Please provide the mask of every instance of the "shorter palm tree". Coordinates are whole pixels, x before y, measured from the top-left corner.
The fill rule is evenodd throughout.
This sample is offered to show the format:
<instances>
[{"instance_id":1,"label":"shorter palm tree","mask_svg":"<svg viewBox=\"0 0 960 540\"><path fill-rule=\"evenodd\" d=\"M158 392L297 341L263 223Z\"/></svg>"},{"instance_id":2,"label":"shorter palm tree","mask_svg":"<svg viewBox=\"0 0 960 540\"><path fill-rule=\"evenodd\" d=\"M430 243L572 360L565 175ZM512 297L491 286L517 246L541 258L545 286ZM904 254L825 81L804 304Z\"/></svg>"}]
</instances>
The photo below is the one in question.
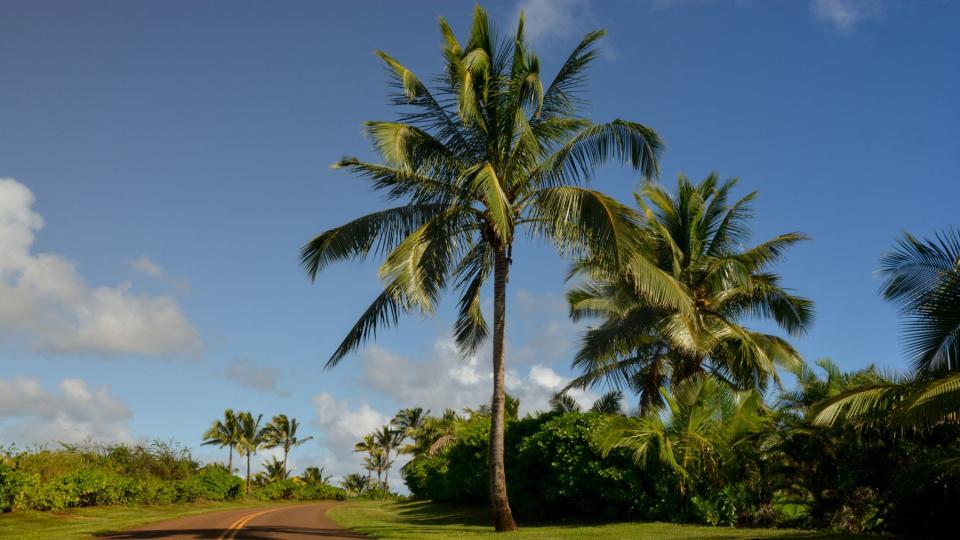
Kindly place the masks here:
<instances>
[{"instance_id":1,"label":"shorter palm tree","mask_svg":"<svg viewBox=\"0 0 960 540\"><path fill-rule=\"evenodd\" d=\"M232 475L233 471L233 452L239 440L239 430L237 417L232 409L225 409L223 419L215 420L207 431L203 434L203 441L202 445L216 445L221 448L228 447L229 449L227 469Z\"/></svg>"},{"instance_id":2,"label":"shorter palm tree","mask_svg":"<svg viewBox=\"0 0 960 540\"><path fill-rule=\"evenodd\" d=\"M328 485L333 475L324 475L324 467L319 467L311 466L306 468L305 468L300 478L303 482L309 485Z\"/></svg>"},{"instance_id":3,"label":"shorter palm tree","mask_svg":"<svg viewBox=\"0 0 960 540\"><path fill-rule=\"evenodd\" d=\"M284 413L273 417L270 423L265 426L263 430L263 448L282 448L283 452L283 470L287 471L288 456L291 450L313 439L313 437L298 438L297 433L299 426L298 420L294 418L289 418Z\"/></svg>"},{"instance_id":4,"label":"shorter palm tree","mask_svg":"<svg viewBox=\"0 0 960 540\"><path fill-rule=\"evenodd\" d=\"M262 433L259 426L262 418L262 414L254 418L251 412L241 412L237 416L239 431L237 446L238 450L241 455L246 457L246 491L248 495L251 491L251 458L261 447L263 442Z\"/></svg>"},{"instance_id":5,"label":"shorter palm tree","mask_svg":"<svg viewBox=\"0 0 960 540\"><path fill-rule=\"evenodd\" d=\"M367 454L364 460L365 466L365 470L367 470L367 481L368 485L372 483L372 474L374 469L366 466L367 462L372 459L374 454L380 452L380 450L377 445L373 434L367 434L359 441L354 446L354 452L366 452Z\"/></svg>"},{"instance_id":6,"label":"shorter palm tree","mask_svg":"<svg viewBox=\"0 0 960 540\"><path fill-rule=\"evenodd\" d=\"M352 473L345 476L341 482L341 486L350 493L357 496L362 495L365 490L369 488L369 478L357 473Z\"/></svg>"},{"instance_id":7,"label":"shorter palm tree","mask_svg":"<svg viewBox=\"0 0 960 540\"><path fill-rule=\"evenodd\" d=\"M382 451L385 465L384 470L384 484L383 482L384 498L389 490L389 471L394 461L389 460L392 451L400 447L405 437L404 433L398 430L394 429L389 424L381 427L378 431L374 432L374 439L377 445Z\"/></svg>"},{"instance_id":8,"label":"shorter palm tree","mask_svg":"<svg viewBox=\"0 0 960 540\"><path fill-rule=\"evenodd\" d=\"M275 456L271 456L271 460L263 462L263 470L261 474L263 477L264 483L270 483L285 480L288 472L285 467L284 463L276 458Z\"/></svg>"},{"instance_id":9,"label":"shorter palm tree","mask_svg":"<svg viewBox=\"0 0 960 540\"><path fill-rule=\"evenodd\" d=\"M593 256L576 263L573 273L585 280L567 293L572 319L598 318L601 323L587 330L573 364L583 372L567 388L585 388L603 384L636 392L644 410L662 405L660 387L676 385L688 378L704 373L719 377L739 388L765 388L770 379L778 381L776 367L795 369L803 362L798 352L782 337L751 330L744 322L766 318L794 337L803 334L813 321L812 302L785 289L771 267L783 258L787 248L805 238L801 233L786 233L750 247L743 247L749 239L750 204L756 194L750 194L733 203L727 202L736 180L722 181L713 173L697 185L680 175L675 196L658 184L646 183L635 197L645 220L635 233L645 252L655 261L658 273L668 276L675 290L683 291L683 303L665 304L663 291L640 282L632 266L612 265Z\"/></svg>"},{"instance_id":10,"label":"shorter palm tree","mask_svg":"<svg viewBox=\"0 0 960 540\"><path fill-rule=\"evenodd\" d=\"M638 418L612 414L603 418L594 434L594 442L605 458L613 449L624 449L632 452L633 458L638 465L645 466L655 463L673 472L677 481L681 510L685 509L690 484L695 481L718 482L725 456L738 446L746 445L760 433L761 416L764 409L762 394L756 390L736 392L712 376L698 375L687 379L671 392L662 387L659 392L667 406L666 414L656 411L648 411Z\"/></svg>"},{"instance_id":11,"label":"shorter palm tree","mask_svg":"<svg viewBox=\"0 0 960 540\"><path fill-rule=\"evenodd\" d=\"M614 390L603 395L594 402L590 408L590 412L596 412L604 414L617 414L622 412L622 403L623 395L622 391ZM571 396L566 392L561 391L557 393L550 399L549 404L551 408L551 412L558 413L583 412L583 407Z\"/></svg>"}]
</instances>

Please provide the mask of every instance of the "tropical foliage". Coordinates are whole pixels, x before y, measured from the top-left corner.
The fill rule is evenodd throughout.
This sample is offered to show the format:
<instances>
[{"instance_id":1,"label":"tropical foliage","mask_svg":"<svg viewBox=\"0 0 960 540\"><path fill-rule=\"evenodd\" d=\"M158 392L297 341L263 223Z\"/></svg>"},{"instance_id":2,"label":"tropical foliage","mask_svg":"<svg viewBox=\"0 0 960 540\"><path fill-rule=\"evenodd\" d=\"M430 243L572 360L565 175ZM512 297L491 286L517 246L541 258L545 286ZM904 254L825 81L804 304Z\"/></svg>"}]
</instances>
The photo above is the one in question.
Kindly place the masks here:
<instances>
[{"instance_id":1,"label":"tropical foliage","mask_svg":"<svg viewBox=\"0 0 960 540\"><path fill-rule=\"evenodd\" d=\"M459 311L453 328L457 344L466 355L475 352L491 330L481 310L481 292L493 281L493 389L490 438L490 497L496 530L516 529L507 498L503 459L504 399L504 337L506 285L516 239L522 232L551 242L564 254L587 253L611 265L631 260L638 280L651 290L660 290L665 302L678 296L661 273L638 253L639 239L631 233L638 218L635 212L602 193L585 187L602 162L623 162L647 177L656 176L662 143L656 132L639 123L619 119L608 123L594 123L585 114L577 91L585 80L585 70L596 56L595 44L604 32L587 33L547 85L542 81L540 60L527 46L522 15L512 39L499 43L485 11L477 6L467 40L461 42L444 19L440 20L443 66L435 88L429 89L422 79L386 52L377 52L393 77L394 104L404 109L397 122L366 122L366 131L382 161L376 164L348 156L334 166L361 176L388 199L403 201L399 206L376 212L320 234L302 248L302 264L312 279L333 261L365 258L372 253L384 256L379 272L384 288L326 363L333 367L385 325L394 324L402 312L433 313L442 294L449 286L459 292Z\"/></svg>"},{"instance_id":2,"label":"tropical foliage","mask_svg":"<svg viewBox=\"0 0 960 540\"><path fill-rule=\"evenodd\" d=\"M600 323L586 332L573 364L583 373L570 386L580 388L607 385L636 392L645 411L665 403L662 387L678 387L687 380L707 373L737 388L765 390L768 379L778 380L777 368L796 369L803 363L797 351L782 337L751 330L744 325L746 319L770 319L791 335L803 335L813 320L812 302L784 289L770 267L782 259L788 247L806 238L800 233L786 233L747 248L743 246L749 241L752 193L732 203L728 200L736 180L721 181L715 174L696 185L680 175L675 195L655 183L645 184L635 198L645 219L634 234L641 239L641 245L676 290L683 292L683 302L677 306L663 303L661 292L601 259L589 258L576 262L573 271L585 281L567 293L573 320L596 318Z\"/></svg>"}]
</instances>

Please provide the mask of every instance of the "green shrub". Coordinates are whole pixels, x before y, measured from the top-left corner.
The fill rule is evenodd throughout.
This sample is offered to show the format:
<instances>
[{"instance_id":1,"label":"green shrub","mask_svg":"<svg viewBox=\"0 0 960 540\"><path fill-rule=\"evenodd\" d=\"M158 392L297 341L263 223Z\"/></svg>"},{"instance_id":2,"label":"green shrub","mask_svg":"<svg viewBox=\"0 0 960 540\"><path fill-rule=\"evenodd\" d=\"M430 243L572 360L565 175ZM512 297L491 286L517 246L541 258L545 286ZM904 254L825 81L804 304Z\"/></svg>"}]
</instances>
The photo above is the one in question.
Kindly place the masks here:
<instances>
[{"instance_id":1,"label":"green shrub","mask_svg":"<svg viewBox=\"0 0 960 540\"><path fill-rule=\"evenodd\" d=\"M270 483L257 489L255 494L258 499L266 501L283 500L299 500L308 501L331 500L346 500L346 494L345 490L328 485L309 485L292 478Z\"/></svg>"},{"instance_id":2,"label":"green shrub","mask_svg":"<svg viewBox=\"0 0 960 540\"><path fill-rule=\"evenodd\" d=\"M287 479L281 481L273 482L257 489L255 493L258 499L266 501L269 500L288 500L293 499L299 487L296 482L291 479Z\"/></svg>"},{"instance_id":3,"label":"green shrub","mask_svg":"<svg viewBox=\"0 0 960 540\"><path fill-rule=\"evenodd\" d=\"M333 500L346 500L346 492L342 489L328 485L311 485L301 484L296 494L297 500L310 501Z\"/></svg>"},{"instance_id":4,"label":"green shrub","mask_svg":"<svg viewBox=\"0 0 960 540\"><path fill-rule=\"evenodd\" d=\"M40 510L54 510L66 508L116 504L124 502L126 483L120 477L101 470L91 469L81 469L57 477L37 490L34 499L29 503L32 508Z\"/></svg>"},{"instance_id":5,"label":"green shrub","mask_svg":"<svg viewBox=\"0 0 960 540\"><path fill-rule=\"evenodd\" d=\"M39 477L36 475L31 475L15 469L0 461L0 512L8 512L20 506L22 500L26 492L34 488L39 482Z\"/></svg>"}]
</instances>

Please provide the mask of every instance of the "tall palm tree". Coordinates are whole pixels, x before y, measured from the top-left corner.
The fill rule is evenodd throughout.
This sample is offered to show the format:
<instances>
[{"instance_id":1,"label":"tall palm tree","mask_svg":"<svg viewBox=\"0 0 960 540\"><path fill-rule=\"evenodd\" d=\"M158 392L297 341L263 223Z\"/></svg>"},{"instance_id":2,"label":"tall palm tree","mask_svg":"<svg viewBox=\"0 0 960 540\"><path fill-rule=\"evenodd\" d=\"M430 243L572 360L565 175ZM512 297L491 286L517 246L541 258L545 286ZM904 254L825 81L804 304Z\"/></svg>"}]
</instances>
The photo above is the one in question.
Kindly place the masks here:
<instances>
[{"instance_id":1,"label":"tall palm tree","mask_svg":"<svg viewBox=\"0 0 960 540\"><path fill-rule=\"evenodd\" d=\"M398 448L402 443L405 437L404 433L395 429L389 424L381 427L378 431L374 432L374 440L383 453L386 465L384 469L384 484L383 482L384 498L389 491L389 471L393 463L390 459L391 451Z\"/></svg>"},{"instance_id":2,"label":"tall palm tree","mask_svg":"<svg viewBox=\"0 0 960 540\"><path fill-rule=\"evenodd\" d=\"M222 448L225 446L229 448L227 469L233 475L233 469L232 462L234 449L239 441L239 430L237 417L232 409L225 409L223 419L215 420L207 431L203 434L203 441L202 445L216 445Z\"/></svg>"},{"instance_id":3,"label":"tall palm tree","mask_svg":"<svg viewBox=\"0 0 960 540\"><path fill-rule=\"evenodd\" d=\"M270 423L265 426L263 430L263 448L283 448L283 470L287 472L288 455L292 449L305 443L313 439L313 437L298 438L297 433L299 426L298 420L294 418L288 418L284 413L273 417Z\"/></svg>"},{"instance_id":4,"label":"tall palm tree","mask_svg":"<svg viewBox=\"0 0 960 540\"><path fill-rule=\"evenodd\" d=\"M634 211L599 192L583 187L592 177L596 166L610 160L628 164L648 177L657 174L661 140L654 131L638 123L620 120L597 125L582 114L582 101L576 93L585 81L585 70L596 56L594 45L604 32L587 33L546 88L541 80L539 58L528 49L522 15L512 40L498 44L485 11L476 7L468 39L461 43L445 20L440 19L444 66L436 89L432 92L416 75L387 53L378 52L394 78L394 104L404 108L398 122L367 122L366 131L383 163L344 158L334 166L367 178L374 189L404 204L368 215L320 234L301 249L301 262L312 279L331 262L364 258L372 252L385 257L378 273L385 287L326 363L331 368L386 325L395 324L401 312L433 313L443 291L450 285L460 291L459 310L453 331L462 354L473 354L489 333L481 308L481 290L493 278L493 384L490 441L490 498L496 531L516 529L509 505L504 472L504 342L507 284L515 240L524 228L532 237L550 240L566 255L589 251L610 260L626 260L636 255L636 238L624 232L637 219ZM651 289L665 280L647 264L642 279Z\"/></svg>"},{"instance_id":5,"label":"tall palm tree","mask_svg":"<svg viewBox=\"0 0 960 540\"><path fill-rule=\"evenodd\" d=\"M248 495L251 491L251 457L260 449L263 442L262 432L259 427L262 418L262 414L254 418L251 412L242 412L237 415L239 434L237 447L240 454L246 457L246 491Z\"/></svg>"},{"instance_id":6,"label":"tall palm tree","mask_svg":"<svg viewBox=\"0 0 960 540\"><path fill-rule=\"evenodd\" d=\"M813 321L812 301L796 296L780 286L780 277L768 269L783 258L785 249L806 237L798 233L783 234L751 247L742 247L749 239L750 204L756 194L752 193L731 204L727 199L737 180L721 181L714 173L697 185L680 175L675 196L657 184L647 183L635 197L646 219L641 232L645 249L685 294L682 306L663 304L658 290L650 291L629 275L601 260L585 259L575 264L573 274L584 278L584 283L567 292L572 317L576 320L592 317L602 322L585 333L573 365L583 373L568 386L582 388L602 384L639 393L643 410L663 404L659 387L678 384L699 373L710 373L739 388L764 388L769 378L778 380L776 366L796 369L802 362L799 354L781 337L749 330L744 324L746 319L770 319L791 335L802 335Z\"/></svg>"},{"instance_id":7,"label":"tall palm tree","mask_svg":"<svg viewBox=\"0 0 960 540\"><path fill-rule=\"evenodd\" d=\"M881 290L885 298L898 305L907 318L905 336L906 347L915 372L907 378L880 381L849 390L820 403L815 423L829 425L848 417L856 418L882 411L891 412L891 420L900 425L919 427L933 425L943 422L960 422L960 230L954 229L937 234L934 239L919 239L907 233L898 241L895 249L882 257L879 270L885 281Z\"/></svg>"}]
</instances>

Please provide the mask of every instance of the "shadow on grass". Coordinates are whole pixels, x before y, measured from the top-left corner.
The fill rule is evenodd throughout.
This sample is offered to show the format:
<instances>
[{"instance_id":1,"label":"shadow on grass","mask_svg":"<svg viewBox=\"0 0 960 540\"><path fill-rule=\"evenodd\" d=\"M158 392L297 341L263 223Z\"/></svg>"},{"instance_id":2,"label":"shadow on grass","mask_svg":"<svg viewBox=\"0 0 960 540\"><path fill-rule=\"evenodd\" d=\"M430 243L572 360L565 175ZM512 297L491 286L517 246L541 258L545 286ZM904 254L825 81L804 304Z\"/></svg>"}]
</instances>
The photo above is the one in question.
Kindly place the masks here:
<instances>
[{"instance_id":1,"label":"shadow on grass","mask_svg":"<svg viewBox=\"0 0 960 540\"><path fill-rule=\"evenodd\" d=\"M522 520L520 524L521 528L532 531L543 528L555 530L624 525L647 525L651 526L650 537L662 537L655 529L661 527L673 529L663 538L707 538L719 540L736 540L770 538L786 539L827 540L880 539L893 538L887 536L844 534L828 531L804 531L782 530L772 534L767 530L759 530L752 534L749 528L728 528L654 522L617 522L584 520L538 521ZM430 527L443 526L443 532L451 535L487 532L493 532L489 509L485 507L446 503L411 502L393 504L396 514L406 525L412 525L408 532L415 534L437 532ZM681 533L686 528L687 534Z\"/></svg>"}]
</instances>

